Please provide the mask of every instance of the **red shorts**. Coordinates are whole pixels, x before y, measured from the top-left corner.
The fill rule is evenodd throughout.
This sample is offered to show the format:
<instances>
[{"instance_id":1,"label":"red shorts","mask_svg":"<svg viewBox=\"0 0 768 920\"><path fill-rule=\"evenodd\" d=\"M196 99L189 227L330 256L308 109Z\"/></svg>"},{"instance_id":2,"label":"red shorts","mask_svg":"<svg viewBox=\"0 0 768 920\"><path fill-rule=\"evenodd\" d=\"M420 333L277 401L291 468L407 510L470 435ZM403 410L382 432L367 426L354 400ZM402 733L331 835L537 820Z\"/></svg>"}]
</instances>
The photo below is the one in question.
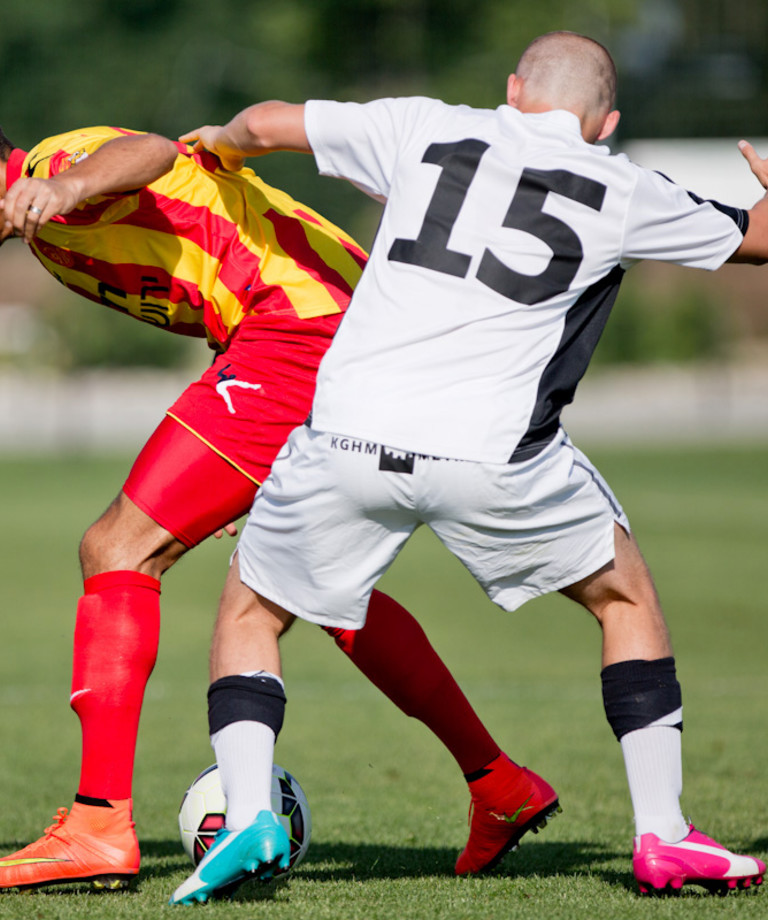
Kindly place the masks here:
<instances>
[{"instance_id":1,"label":"red shorts","mask_svg":"<svg viewBox=\"0 0 768 920\"><path fill-rule=\"evenodd\" d=\"M218 356L198 381L191 384L168 411L169 418L160 425L136 460L122 491L147 514L186 545L192 546L249 510L257 488L268 474L273 461L292 429L305 422L311 408L317 368L341 319L339 314L307 320L266 317L244 318L225 354Z\"/></svg>"}]
</instances>

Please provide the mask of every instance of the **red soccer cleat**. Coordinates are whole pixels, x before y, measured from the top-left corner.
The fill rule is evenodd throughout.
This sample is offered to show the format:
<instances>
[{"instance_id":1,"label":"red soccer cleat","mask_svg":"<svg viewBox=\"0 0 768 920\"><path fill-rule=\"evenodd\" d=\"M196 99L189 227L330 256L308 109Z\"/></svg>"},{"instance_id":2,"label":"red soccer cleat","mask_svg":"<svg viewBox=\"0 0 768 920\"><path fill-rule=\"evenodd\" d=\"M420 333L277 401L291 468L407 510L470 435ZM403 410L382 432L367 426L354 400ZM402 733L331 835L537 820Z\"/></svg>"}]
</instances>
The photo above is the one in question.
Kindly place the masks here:
<instances>
[{"instance_id":1,"label":"red soccer cleat","mask_svg":"<svg viewBox=\"0 0 768 920\"><path fill-rule=\"evenodd\" d=\"M531 829L535 833L547 825L548 820L561 810L556 792L546 781L525 767L520 767L502 753L488 767L489 772L481 778L470 782L471 801L470 806L470 835L464 850L458 858L455 868L456 875L476 874L493 868L508 851L516 849L522 836Z\"/></svg>"},{"instance_id":2,"label":"red soccer cleat","mask_svg":"<svg viewBox=\"0 0 768 920\"><path fill-rule=\"evenodd\" d=\"M734 854L690 825L690 833L679 843L667 843L650 832L634 839L633 870L642 894L678 891L686 883L695 883L715 892L727 892L741 888L746 889L761 884L766 867L763 862L748 856Z\"/></svg>"}]
</instances>

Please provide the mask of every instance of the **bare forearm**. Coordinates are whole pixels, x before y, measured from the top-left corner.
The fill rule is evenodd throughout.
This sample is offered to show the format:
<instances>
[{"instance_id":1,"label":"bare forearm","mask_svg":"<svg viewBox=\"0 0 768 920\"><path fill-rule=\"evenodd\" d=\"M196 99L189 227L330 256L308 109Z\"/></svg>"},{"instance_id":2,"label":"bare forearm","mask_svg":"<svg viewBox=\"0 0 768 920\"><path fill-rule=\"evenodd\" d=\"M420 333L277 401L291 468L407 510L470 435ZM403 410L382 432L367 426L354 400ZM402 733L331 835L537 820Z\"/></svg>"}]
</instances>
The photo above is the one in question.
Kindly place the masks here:
<instances>
[{"instance_id":1,"label":"bare forearm","mask_svg":"<svg viewBox=\"0 0 768 920\"><path fill-rule=\"evenodd\" d=\"M51 180L69 187L72 195L79 203L93 196L130 191L147 185L159 178L170 170L178 153L176 146L170 139L154 134L125 135L109 141L93 153Z\"/></svg>"},{"instance_id":2,"label":"bare forearm","mask_svg":"<svg viewBox=\"0 0 768 920\"><path fill-rule=\"evenodd\" d=\"M168 172L172 166L178 151L174 142L158 135L125 135L109 141L92 153L61 173L48 179L29 177L22 177L6 192L2 203L3 213L3 235L19 235L29 242L42 226L54 216L67 214L85 200L94 196L124 192L143 187Z\"/></svg>"},{"instance_id":3,"label":"bare forearm","mask_svg":"<svg viewBox=\"0 0 768 920\"><path fill-rule=\"evenodd\" d=\"M206 149L218 155L226 169L240 169L245 158L280 150L285 150L310 153L311 149L304 128L304 106L277 101L271 101L249 106L223 126L207 125L183 135L180 140L194 144L197 150Z\"/></svg>"}]
</instances>

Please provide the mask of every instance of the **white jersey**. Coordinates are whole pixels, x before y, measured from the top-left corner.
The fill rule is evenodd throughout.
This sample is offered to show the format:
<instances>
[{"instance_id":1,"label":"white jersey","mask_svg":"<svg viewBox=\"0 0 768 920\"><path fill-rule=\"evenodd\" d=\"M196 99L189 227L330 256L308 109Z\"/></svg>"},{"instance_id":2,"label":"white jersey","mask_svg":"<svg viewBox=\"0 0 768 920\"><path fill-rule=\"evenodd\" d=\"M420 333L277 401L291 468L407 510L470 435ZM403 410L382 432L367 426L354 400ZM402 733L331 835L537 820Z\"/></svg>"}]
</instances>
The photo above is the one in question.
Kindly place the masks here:
<instances>
[{"instance_id":1,"label":"white jersey","mask_svg":"<svg viewBox=\"0 0 768 920\"><path fill-rule=\"evenodd\" d=\"M514 462L534 456L557 434L561 408L570 401L592 355L626 269L638 259L657 259L710 270L719 267L741 244L748 220L746 212L702 201L665 178L581 139L579 120L565 110L526 115L506 105L494 110L479 110L423 98L403 98L360 104L313 101L306 104L305 127L321 173L347 179L386 203L371 257L334 341L320 367L312 416L312 427L381 443L410 452L490 463Z\"/></svg>"}]
</instances>

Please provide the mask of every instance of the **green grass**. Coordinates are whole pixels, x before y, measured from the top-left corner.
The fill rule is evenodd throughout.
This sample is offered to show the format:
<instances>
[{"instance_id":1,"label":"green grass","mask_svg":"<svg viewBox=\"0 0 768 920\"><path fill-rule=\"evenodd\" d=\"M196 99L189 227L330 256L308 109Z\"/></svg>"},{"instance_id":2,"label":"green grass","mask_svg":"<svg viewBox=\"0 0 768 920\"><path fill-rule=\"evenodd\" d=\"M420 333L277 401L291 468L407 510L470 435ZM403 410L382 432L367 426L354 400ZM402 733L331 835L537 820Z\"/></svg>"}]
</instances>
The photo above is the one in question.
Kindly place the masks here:
<instances>
[{"instance_id":1,"label":"green grass","mask_svg":"<svg viewBox=\"0 0 768 920\"><path fill-rule=\"evenodd\" d=\"M603 717L599 677L599 631L587 614L558 596L538 600L509 616L488 602L465 571L427 534L419 534L381 584L416 614L493 733L511 754L547 776L559 790L565 812L539 837L530 837L492 876L458 880L450 873L466 834L467 794L455 763L423 726L405 718L361 677L318 629L300 622L283 642L289 705L276 759L297 775L309 796L314 822L313 844L304 863L287 884L245 886L233 902L199 907L205 917L487 920L491 918L528 918L765 917L768 893L717 899L690 892L677 899L648 901L637 896L630 869L631 811L620 751ZM625 506L656 579L670 621L683 688L686 720L684 808L704 830L731 847L767 858L768 842L765 765L768 760L765 580L768 448L590 452ZM5 612L0 690L3 747L0 756L0 852L6 853L40 835L58 806L71 803L79 770L79 725L68 706L73 622L78 593L77 544L81 533L114 496L128 468L128 459L0 460L0 500L3 510L0 567ZM189 870L177 836L176 813L185 786L211 759L205 713L207 643L232 543L208 541L168 574L164 582L161 654L147 694L137 756L135 812L144 857L141 879L129 892L99 895L80 889L0 894L0 918L155 918L168 912L167 897Z\"/></svg>"}]
</instances>

